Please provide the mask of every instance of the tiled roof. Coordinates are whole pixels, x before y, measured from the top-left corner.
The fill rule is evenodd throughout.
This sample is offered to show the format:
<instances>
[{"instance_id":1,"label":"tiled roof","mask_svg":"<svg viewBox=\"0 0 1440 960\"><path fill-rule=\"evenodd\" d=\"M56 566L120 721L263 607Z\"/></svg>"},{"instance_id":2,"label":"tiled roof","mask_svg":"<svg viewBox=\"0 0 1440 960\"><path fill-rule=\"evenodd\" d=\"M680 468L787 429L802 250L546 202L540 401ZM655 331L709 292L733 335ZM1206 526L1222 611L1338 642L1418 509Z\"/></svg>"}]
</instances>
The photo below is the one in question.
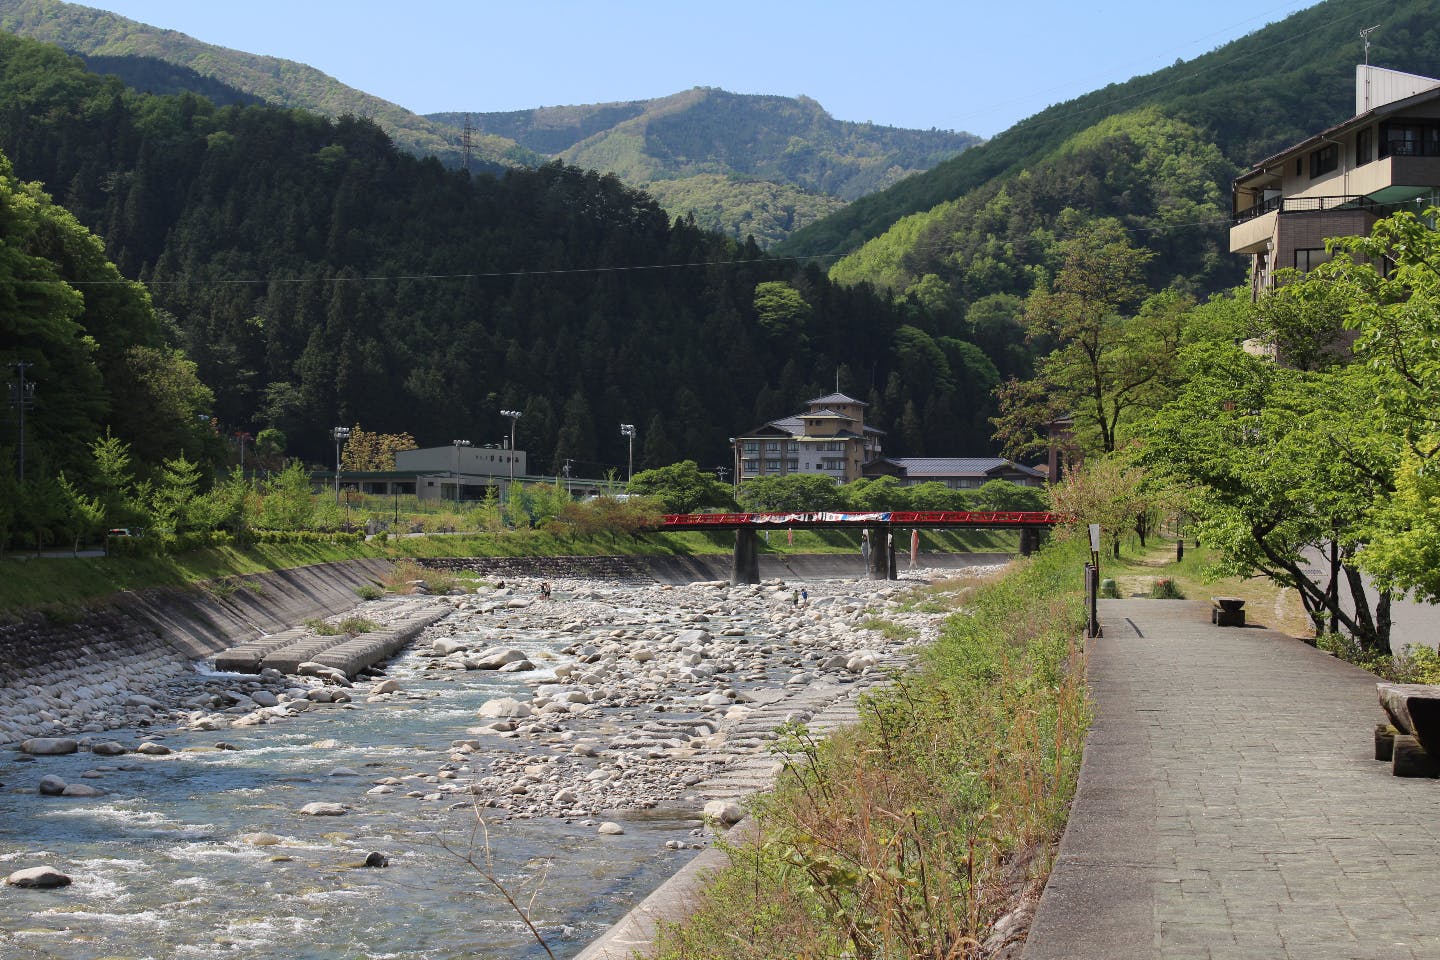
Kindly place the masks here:
<instances>
[{"instance_id":1,"label":"tiled roof","mask_svg":"<svg viewBox=\"0 0 1440 960\"><path fill-rule=\"evenodd\" d=\"M909 477L935 476L983 476L1011 470L1041 479L1046 475L1041 471L1000 458L887 458L887 462L892 463L902 468Z\"/></svg>"},{"instance_id":2,"label":"tiled roof","mask_svg":"<svg viewBox=\"0 0 1440 960\"><path fill-rule=\"evenodd\" d=\"M812 406L818 404L857 404L861 406L869 406L865 403L838 392L808 401L808 405Z\"/></svg>"}]
</instances>

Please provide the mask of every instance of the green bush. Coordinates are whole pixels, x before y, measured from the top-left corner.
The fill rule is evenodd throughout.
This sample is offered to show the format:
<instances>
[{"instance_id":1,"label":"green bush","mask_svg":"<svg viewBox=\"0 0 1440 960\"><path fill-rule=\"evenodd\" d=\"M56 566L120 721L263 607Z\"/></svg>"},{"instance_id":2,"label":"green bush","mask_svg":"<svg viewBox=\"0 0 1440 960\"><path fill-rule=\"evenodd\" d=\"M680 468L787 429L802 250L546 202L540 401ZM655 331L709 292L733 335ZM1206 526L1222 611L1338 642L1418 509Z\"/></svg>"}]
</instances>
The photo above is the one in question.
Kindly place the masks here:
<instances>
[{"instance_id":1,"label":"green bush","mask_svg":"<svg viewBox=\"0 0 1440 960\"><path fill-rule=\"evenodd\" d=\"M1172 578L1159 578L1154 581L1151 587L1150 595L1152 599L1184 599L1184 595Z\"/></svg>"}]
</instances>

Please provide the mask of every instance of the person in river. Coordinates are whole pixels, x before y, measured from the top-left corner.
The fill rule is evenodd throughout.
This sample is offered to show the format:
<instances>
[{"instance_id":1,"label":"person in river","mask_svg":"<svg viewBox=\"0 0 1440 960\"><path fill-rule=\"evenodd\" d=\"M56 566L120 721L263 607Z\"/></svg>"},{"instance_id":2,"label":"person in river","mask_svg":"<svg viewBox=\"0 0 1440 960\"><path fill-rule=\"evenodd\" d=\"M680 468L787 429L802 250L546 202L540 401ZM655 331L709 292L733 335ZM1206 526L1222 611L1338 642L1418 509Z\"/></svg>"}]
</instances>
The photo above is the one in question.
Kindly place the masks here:
<instances>
[{"instance_id":1,"label":"person in river","mask_svg":"<svg viewBox=\"0 0 1440 960\"><path fill-rule=\"evenodd\" d=\"M800 592L798 589L792 591L792 605L798 606L800 602Z\"/></svg>"},{"instance_id":2,"label":"person in river","mask_svg":"<svg viewBox=\"0 0 1440 960\"><path fill-rule=\"evenodd\" d=\"M541 598L547 600L551 599L551 584L547 581L543 581L540 587L540 592Z\"/></svg>"}]
</instances>

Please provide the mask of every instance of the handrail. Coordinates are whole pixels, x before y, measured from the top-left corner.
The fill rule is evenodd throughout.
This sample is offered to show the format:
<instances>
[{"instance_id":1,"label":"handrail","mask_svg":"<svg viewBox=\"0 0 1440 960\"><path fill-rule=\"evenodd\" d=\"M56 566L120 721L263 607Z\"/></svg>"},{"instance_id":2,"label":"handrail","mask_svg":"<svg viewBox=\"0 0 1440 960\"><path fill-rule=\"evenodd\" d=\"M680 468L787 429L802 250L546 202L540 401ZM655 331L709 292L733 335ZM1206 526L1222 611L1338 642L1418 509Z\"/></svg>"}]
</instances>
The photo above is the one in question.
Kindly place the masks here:
<instances>
[{"instance_id":1,"label":"handrail","mask_svg":"<svg viewBox=\"0 0 1440 960\"><path fill-rule=\"evenodd\" d=\"M1346 196L1272 197L1235 214L1233 220L1234 225L1238 225L1272 212L1310 212L1345 209L1360 209L1372 211L1378 211L1384 206L1363 195Z\"/></svg>"}]
</instances>

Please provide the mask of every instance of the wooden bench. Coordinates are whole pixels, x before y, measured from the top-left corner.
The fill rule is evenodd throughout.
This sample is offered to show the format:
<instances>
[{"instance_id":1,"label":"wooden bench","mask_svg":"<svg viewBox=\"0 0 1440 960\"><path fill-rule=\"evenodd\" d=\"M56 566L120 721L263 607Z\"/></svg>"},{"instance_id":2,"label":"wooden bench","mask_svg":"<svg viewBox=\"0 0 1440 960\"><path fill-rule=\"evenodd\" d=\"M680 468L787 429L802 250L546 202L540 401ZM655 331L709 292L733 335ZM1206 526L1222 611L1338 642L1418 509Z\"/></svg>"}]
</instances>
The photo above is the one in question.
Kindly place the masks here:
<instances>
[{"instance_id":1,"label":"wooden bench","mask_svg":"<svg viewBox=\"0 0 1440 960\"><path fill-rule=\"evenodd\" d=\"M1212 597L1212 623L1218 626L1227 627L1241 627L1245 626L1244 600L1236 597Z\"/></svg>"},{"instance_id":2,"label":"wooden bench","mask_svg":"<svg viewBox=\"0 0 1440 960\"><path fill-rule=\"evenodd\" d=\"M1423 684L1402 684L1383 682L1375 684L1380 704L1399 734L1394 739L1392 758L1393 772L1399 776L1435 776L1440 773L1440 686Z\"/></svg>"}]
</instances>

